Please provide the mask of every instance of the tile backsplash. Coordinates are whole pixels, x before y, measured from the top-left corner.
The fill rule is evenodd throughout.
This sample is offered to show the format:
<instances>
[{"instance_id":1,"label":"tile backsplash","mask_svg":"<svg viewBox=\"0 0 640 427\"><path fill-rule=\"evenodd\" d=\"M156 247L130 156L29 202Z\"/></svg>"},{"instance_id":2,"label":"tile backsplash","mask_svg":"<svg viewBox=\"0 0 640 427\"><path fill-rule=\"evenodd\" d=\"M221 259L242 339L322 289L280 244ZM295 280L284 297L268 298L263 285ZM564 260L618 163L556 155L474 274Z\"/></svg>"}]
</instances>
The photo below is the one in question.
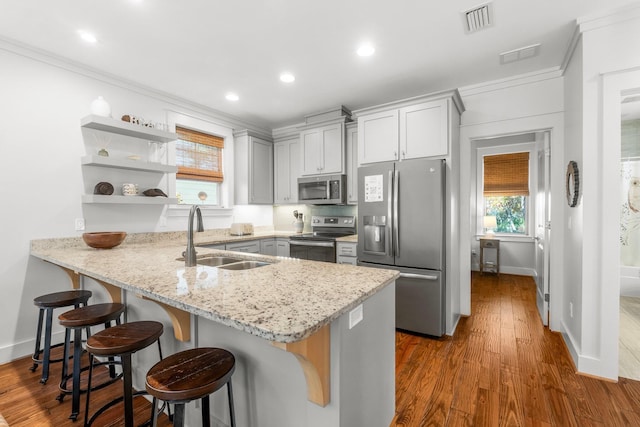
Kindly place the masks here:
<instances>
[{"instance_id":1,"label":"tile backsplash","mask_svg":"<svg viewBox=\"0 0 640 427\"><path fill-rule=\"evenodd\" d=\"M344 206L330 205L326 206L306 205L282 205L273 207L273 220L275 231L290 231L294 232L294 225L295 219L292 212L295 210L304 214L304 232L311 232L311 228L310 219L312 215L352 215L357 216L357 206L348 205Z\"/></svg>"}]
</instances>

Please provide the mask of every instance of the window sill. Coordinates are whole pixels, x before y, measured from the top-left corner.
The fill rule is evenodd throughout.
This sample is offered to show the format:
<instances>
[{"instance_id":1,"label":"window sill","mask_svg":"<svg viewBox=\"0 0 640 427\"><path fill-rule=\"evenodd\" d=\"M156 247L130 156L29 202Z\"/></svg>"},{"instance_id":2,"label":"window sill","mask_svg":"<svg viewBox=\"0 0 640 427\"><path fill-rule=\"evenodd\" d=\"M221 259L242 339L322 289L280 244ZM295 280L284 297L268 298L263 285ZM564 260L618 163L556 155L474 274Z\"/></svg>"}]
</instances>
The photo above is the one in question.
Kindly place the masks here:
<instances>
[{"instance_id":1,"label":"window sill","mask_svg":"<svg viewBox=\"0 0 640 427\"><path fill-rule=\"evenodd\" d=\"M233 214L233 208L225 208L213 206L204 206L199 206L203 217L231 217ZM170 205L167 210L167 217L188 217L190 210L192 205Z\"/></svg>"},{"instance_id":2,"label":"window sill","mask_svg":"<svg viewBox=\"0 0 640 427\"><path fill-rule=\"evenodd\" d=\"M526 243L530 243L534 242L533 236L513 236L507 235L495 234L493 238L502 242ZM475 237L476 241L485 238L485 234L476 234Z\"/></svg>"}]
</instances>

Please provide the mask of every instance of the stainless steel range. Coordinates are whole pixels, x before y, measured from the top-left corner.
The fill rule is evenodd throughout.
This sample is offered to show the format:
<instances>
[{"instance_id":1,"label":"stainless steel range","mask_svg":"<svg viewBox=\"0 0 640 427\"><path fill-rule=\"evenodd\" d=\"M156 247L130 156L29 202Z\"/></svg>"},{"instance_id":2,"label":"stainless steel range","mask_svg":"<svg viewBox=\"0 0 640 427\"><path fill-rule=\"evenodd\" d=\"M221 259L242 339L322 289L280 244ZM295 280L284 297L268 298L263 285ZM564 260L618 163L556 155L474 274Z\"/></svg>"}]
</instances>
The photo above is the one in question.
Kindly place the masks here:
<instances>
[{"instance_id":1,"label":"stainless steel range","mask_svg":"<svg viewBox=\"0 0 640 427\"><path fill-rule=\"evenodd\" d=\"M294 258L330 262L336 262L336 238L356 234L356 220L355 216L312 216L311 223L313 232L293 235L289 237L290 251L290 257Z\"/></svg>"}]
</instances>

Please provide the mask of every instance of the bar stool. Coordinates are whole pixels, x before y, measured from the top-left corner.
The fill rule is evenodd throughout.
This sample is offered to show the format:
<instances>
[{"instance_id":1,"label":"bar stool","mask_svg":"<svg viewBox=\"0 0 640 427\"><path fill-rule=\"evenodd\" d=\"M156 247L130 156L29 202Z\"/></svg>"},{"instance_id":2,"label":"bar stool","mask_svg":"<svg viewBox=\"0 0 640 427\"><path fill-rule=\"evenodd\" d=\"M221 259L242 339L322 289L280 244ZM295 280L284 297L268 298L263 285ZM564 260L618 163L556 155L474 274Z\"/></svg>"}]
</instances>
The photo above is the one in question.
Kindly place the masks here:
<instances>
[{"instance_id":1,"label":"bar stool","mask_svg":"<svg viewBox=\"0 0 640 427\"><path fill-rule=\"evenodd\" d=\"M58 318L60 324L66 328L65 341L64 360L68 360L70 344L69 340L70 330L74 331L73 364L72 374L68 375L67 363L63 363L60 385L60 393L56 400L62 401L65 395L72 394L72 410L69 418L75 421L79 413L80 405L80 394L87 391L80 388L81 373L89 367L81 368L82 342L82 330L87 328L87 341L90 336L90 327L104 324L105 328L110 328L113 321L120 326L120 317L125 310L125 306L120 303L96 304L74 309L61 314ZM102 362L98 365L109 364L111 380L101 384L93 389L102 388L118 379L115 373L114 360L112 359L107 362ZM72 390L68 389L67 382L72 377Z\"/></svg>"},{"instance_id":2,"label":"bar stool","mask_svg":"<svg viewBox=\"0 0 640 427\"><path fill-rule=\"evenodd\" d=\"M162 358L161 346L159 338L163 332L163 323L152 321L137 321L108 328L93 335L87 340L86 346L90 358L86 400L85 427L90 426L98 416L112 406L124 400L124 426L133 427L133 396L146 393L144 391L133 393L132 382L132 372L131 355L136 352L145 348L157 341L161 360ZM93 360L94 356L120 357L122 363L124 395L113 400L102 407L88 419L93 367Z\"/></svg>"},{"instance_id":3,"label":"bar stool","mask_svg":"<svg viewBox=\"0 0 640 427\"><path fill-rule=\"evenodd\" d=\"M34 299L34 305L39 306L39 316L37 329L35 349L32 358L34 363L30 370L34 373L40 363L43 365L40 383L46 384L49 374L49 364L63 361L65 359L50 359L50 350L64 344L65 343L61 343L51 346L52 317L54 309L71 306L77 308L81 305L86 306L88 300L92 295L92 291L82 290L70 290L43 295ZM45 340L45 346L43 351L40 347L41 343L42 327L45 311L46 313ZM42 359L39 358L42 353Z\"/></svg>"},{"instance_id":4,"label":"bar stool","mask_svg":"<svg viewBox=\"0 0 640 427\"><path fill-rule=\"evenodd\" d=\"M152 427L157 425L156 399L175 405L174 410L173 425L181 427L184 425L184 412L185 404L193 400L202 399L202 427L210 427L210 413L209 396L226 384L228 393L231 427L235 427L235 420L231 377L235 369L235 359L232 353L226 350L218 348L196 348L174 354L155 364L147 373L145 387L149 394L153 396L152 414Z\"/></svg>"}]
</instances>

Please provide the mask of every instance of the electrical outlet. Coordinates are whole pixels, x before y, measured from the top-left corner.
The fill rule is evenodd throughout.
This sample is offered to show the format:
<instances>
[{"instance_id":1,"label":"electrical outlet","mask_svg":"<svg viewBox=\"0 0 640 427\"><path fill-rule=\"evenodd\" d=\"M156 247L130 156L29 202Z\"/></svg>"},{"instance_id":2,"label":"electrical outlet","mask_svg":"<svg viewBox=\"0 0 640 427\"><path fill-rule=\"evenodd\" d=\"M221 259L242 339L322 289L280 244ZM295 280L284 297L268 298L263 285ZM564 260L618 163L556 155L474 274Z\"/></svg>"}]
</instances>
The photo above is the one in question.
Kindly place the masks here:
<instances>
[{"instance_id":1,"label":"electrical outlet","mask_svg":"<svg viewBox=\"0 0 640 427\"><path fill-rule=\"evenodd\" d=\"M75 230L77 231L81 231L85 230L85 219L83 218L76 218L75 221Z\"/></svg>"},{"instance_id":2,"label":"electrical outlet","mask_svg":"<svg viewBox=\"0 0 640 427\"><path fill-rule=\"evenodd\" d=\"M471 251L471 253L473 256L477 256L477 252L475 249Z\"/></svg>"},{"instance_id":3,"label":"electrical outlet","mask_svg":"<svg viewBox=\"0 0 640 427\"><path fill-rule=\"evenodd\" d=\"M571 318L573 318L573 304L571 301L569 304L569 313Z\"/></svg>"}]
</instances>

